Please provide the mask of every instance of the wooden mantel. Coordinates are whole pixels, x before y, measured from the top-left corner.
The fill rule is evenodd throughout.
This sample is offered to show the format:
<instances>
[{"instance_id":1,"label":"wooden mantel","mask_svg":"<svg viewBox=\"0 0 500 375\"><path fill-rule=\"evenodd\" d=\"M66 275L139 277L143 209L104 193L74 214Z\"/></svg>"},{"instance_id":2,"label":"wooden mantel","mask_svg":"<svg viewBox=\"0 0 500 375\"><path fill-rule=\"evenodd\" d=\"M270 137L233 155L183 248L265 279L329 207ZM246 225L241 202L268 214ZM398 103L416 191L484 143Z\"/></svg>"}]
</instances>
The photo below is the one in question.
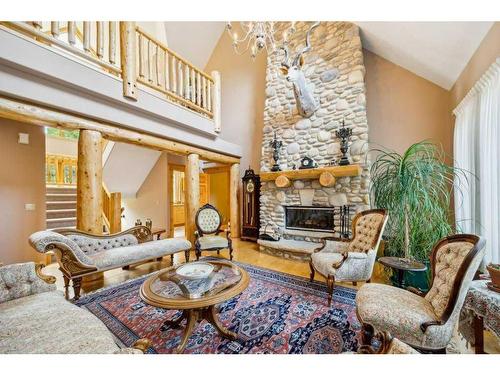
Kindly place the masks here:
<instances>
[{"instance_id":1,"label":"wooden mantel","mask_svg":"<svg viewBox=\"0 0 500 375\"><path fill-rule=\"evenodd\" d=\"M286 187L290 186L292 180L315 179L319 179L320 184L325 187L334 186L336 177L358 176L362 173L362 168L358 163L345 166L336 166L306 169L301 169L273 172L261 172L260 175L261 181L275 181L277 187Z\"/></svg>"}]
</instances>

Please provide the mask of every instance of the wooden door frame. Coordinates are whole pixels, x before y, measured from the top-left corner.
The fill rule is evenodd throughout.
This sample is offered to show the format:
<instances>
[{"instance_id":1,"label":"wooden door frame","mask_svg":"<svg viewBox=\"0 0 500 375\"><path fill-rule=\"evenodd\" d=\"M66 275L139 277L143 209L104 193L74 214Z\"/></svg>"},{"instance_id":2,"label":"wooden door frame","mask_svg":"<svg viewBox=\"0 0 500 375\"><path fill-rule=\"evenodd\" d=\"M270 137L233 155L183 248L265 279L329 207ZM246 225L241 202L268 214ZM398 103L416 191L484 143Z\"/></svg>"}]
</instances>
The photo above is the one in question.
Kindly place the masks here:
<instances>
[{"instance_id":1,"label":"wooden door frame","mask_svg":"<svg viewBox=\"0 0 500 375\"><path fill-rule=\"evenodd\" d=\"M167 186L169 197L169 234L171 238L174 236L173 213L173 205L174 207L173 198L174 191L173 188L173 171L180 171L185 173L185 165L181 164L172 163L168 163L168 181ZM186 216L186 207L184 202L184 210Z\"/></svg>"},{"instance_id":2,"label":"wooden door frame","mask_svg":"<svg viewBox=\"0 0 500 375\"><path fill-rule=\"evenodd\" d=\"M226 173L228 178L226 179L228 180L227 187L228 195L230 191L230 186L231 182L230 177L230 170L231 166L229 165L222 165L208 168L204 168L204 173L211 175L210 174ZM230 221L230 217L225 218L229 224ZM230 212L230 207L228 207L228 212ZM226 227L226 224L224 224L224 227ZM231 199L231 197L228 198Z\"/></svg>"}]
</instances>

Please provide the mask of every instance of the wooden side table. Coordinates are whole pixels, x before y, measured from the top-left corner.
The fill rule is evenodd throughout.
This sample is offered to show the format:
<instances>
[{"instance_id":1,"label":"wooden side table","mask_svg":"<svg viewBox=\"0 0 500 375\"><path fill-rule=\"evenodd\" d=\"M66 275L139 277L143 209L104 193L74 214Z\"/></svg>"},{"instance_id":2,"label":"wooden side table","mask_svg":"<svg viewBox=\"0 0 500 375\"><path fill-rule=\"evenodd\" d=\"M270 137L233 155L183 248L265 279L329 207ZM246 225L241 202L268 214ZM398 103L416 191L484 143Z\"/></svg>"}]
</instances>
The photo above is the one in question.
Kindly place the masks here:
<instances>
[{"instance_id":1,"label":"wooden side table","mask_svg":"<svg viewBox=\"0 0 500 375\"><path fill-rule=\"evenodd\" d=\"M426 271L427 267L423 263L405 258L395 257L382 257L378 259L378 262L385 266L389 267L397 271L397 287L404 289L404 272L407 271L421 272Z\"/></svg>"}]
</instances>

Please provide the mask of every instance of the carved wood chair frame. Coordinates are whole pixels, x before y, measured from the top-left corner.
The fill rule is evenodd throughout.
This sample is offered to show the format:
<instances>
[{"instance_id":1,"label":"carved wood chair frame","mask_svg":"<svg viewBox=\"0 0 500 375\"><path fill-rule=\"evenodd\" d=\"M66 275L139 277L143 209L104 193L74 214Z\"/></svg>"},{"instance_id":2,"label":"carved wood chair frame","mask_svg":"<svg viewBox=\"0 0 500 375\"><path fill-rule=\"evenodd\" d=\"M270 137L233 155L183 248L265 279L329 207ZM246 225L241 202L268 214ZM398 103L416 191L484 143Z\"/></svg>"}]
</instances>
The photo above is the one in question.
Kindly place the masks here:
<instances>
[{"instance_id":1,"label":"carved wood chair frame","mask_svg":"<svg viewBox=\"0 0 500 375\"><path fill-rule=\"evenodd\" d=\"M421 323L420 330L425 333L428 327L438 325L445 325L451 316L458 299L462 283L466 273L470 265L477 254L484 246L485 242L484 238L471 234L454 234L443 238L434 245L430 256L431 268L431 288L434 281L435 276L436 258L438 250L443 246L450 243L459 242L468 242L473 244L473 246L465 257L456 274L451 292L445 309L438 320ZM362 343L365 345L370 345L371 341L374 336L375 328L371 325L362 321L358 313L357 315L358 319L362 325ZM446 348L430 349L412 345L411 346L422 353L446 353ZM418 295L423 298L426 296L427 292L423 292L418 289L408 286L407 290Z\"/></svg>"},{"instance_id":2,"label":"carved wood chair frame","mask_svg":"<svg viewBox=\"0 0 500 375\"><path fill-rule=\"evenodd\" d=\"M211 204L207 203L198 209L195 218L195 224L197 229L195 232L195 253L197 261L201 256L202 251L217 251L217 254L220 254L220 250L229 249L230 260L234 259L233 258L233 252L231 234L229 226L225 231L223 231L220 229L222 225L222 217L219 211ZM204 234L210 235L214 234L217 235L221 232L225 232L228 243L228 247L216 247L202 250L199 240ZM201 227L199 223L199 216L202 211L208 209L215 210L219 218L219 224L217 228L213 231L204 231Z\"/></svg>"},{"instance_id":3,"label":"carved wood chair frame","mask_svg":"<svg viewBox=\"0 0 500 375\"><path fill-rule=\"evenodd\" d=\"M313 251L316 253L319 252L325 248L328 241L351 243L355 239L357 234L356 229L357 222L364 216L371 214L379 214L383 215L383 219L372 241L371 248L375 249L380 241L381 233L385 226L388 219L388 214L386 209L371 209L363 211L357 213L353 219L352 224L352 229L353 237L350 239L335 237L325 237L321 239L322 245ZM318 270L316 270L311 259L309 263L310 269L310 281L313 281L316 272L325 277L327 286L328 298L328 305L331 304L335 282L335 275L325 275ZM334 269L339 269L348 257L348 251L341 253L342 259L338 262L332 265ZM352 281L352 285L356 286L358 282L371 282L371 278L367 280L358 280Z\"/></svg>"}]
</instances>

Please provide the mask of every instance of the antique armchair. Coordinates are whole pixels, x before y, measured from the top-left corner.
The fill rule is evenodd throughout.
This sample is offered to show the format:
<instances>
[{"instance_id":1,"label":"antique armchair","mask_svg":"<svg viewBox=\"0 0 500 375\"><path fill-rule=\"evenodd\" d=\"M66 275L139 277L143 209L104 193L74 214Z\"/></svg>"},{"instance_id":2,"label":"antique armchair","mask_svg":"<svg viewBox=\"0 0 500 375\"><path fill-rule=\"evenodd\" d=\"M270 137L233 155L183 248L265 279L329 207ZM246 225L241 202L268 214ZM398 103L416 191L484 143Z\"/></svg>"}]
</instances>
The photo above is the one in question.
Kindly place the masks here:
<instances>
[{"instance_id":1,"label":"antique armchair","mask_svg":"<svg viewBox=\"0 0 500 375\"><path fill-rule=\"evenodd\" d=\"M310 266L311 271L310 280L313 281L316 271L324 276L327 280L328 300L328 304L331 303L335 281L349 281L356 285L357 281L370 281L375 261L377 250L388 216L385 209L374 209L360 212L353 218L353 236L352 240L331 237L323 238L323 246L319 248L311 255Z\"/></svg>"},{"instance_id":2,"label":"antique armchair","mask_svg":"<svg viewBox=\"0 0 500 375\"><path fill-rule=\"evenodd\" d=\"M196 214L195 221L197 229L195 232L195 251L197 260L200 258L202 251L217 251L218 255L222 249L229 249L230 261L233 257L232 241L230 235L230 230L229 228L225 230L225 237L219 236L219 233L224 232L220 228L222 224L222 219L220 214L215 207L209 204L206 204L200 208Z\"/></svg>"},{"instance_id":3,"label":"antique armchair","mask_svg":"<svg viewBox=\"0 0 500 375\"><path fill-rule=\"evenodd\" d=\"M29 237L30 244L36 251L43 253L54 250L61 272L63 273L66 295L69 299L69 282L72 281L75 300L79 299L80 295L82 277L116 268L124 267L133 264L153 260L160 260L164 256L184 251L187 260L189 260L189 251L192 243L184 239L171 238L153 241L150 229L144 226L137 226L122 232L110 235L97 235L73 229L62 229L54 231L40 231L33 234Z\"/></svg>"},{"instance_id":4,"label":"antique armchair","mask_svg":"<svg viewBox=\"0 0 500 375\"><path fill-rule=\"evenodd\" d=\"M431 268L433 280L430 290L425 294L411 287L411 291L381 284L366 284L361 287L356 296L357 316L363 327L362 339L364 344L370 345L374 331L387 331L398 339L420 351L429 352L445 353L450 340L471 281L480 264L484 254L484 240L477 236L468 234L458 234L446 237L437 242L431 253Z\"/></svg>"}]
</instances>

